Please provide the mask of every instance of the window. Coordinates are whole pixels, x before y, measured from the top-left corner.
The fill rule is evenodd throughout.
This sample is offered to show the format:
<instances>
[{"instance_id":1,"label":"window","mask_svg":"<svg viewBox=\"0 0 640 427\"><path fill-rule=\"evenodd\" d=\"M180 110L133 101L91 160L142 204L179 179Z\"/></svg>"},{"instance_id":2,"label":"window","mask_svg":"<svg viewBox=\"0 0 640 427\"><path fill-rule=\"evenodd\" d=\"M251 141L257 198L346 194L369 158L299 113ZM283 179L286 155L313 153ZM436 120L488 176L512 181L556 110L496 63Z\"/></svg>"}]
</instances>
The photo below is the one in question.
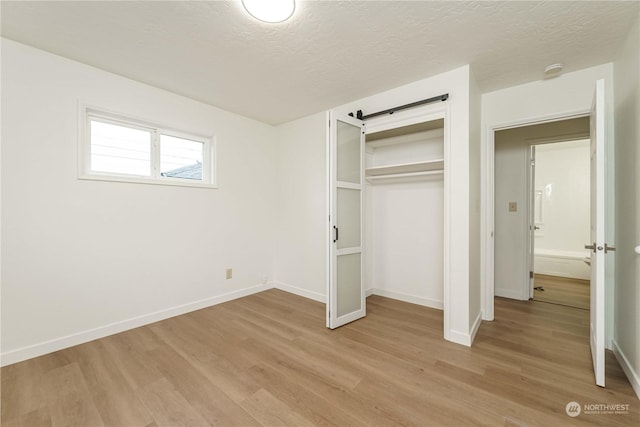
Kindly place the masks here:
<instances>
[{"instance_id":1,"label":"window","mask_svg":"<svg viewBox=\"0 0 640 427\"><path fill-rule=\"evenodd\" d=\"M215 172L214 167L215 145L211 138L206 138L165 129L119 116L109 114L90 109L85 109L85 134L80 149L82 161L80 165L80 178L158 184L209 187L215 187Z\"/></svg>"}]
</instances>

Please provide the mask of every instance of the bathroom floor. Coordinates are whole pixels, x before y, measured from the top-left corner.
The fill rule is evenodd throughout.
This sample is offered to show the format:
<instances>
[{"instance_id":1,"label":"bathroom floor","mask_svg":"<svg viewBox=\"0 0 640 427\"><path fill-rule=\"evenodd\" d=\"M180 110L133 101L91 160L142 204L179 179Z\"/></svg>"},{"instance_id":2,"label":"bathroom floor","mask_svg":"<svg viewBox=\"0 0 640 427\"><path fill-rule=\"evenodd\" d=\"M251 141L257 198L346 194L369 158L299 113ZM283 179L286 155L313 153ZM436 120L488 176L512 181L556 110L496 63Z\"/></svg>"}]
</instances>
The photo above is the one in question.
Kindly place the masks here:
<instances>
[{"instance_id":1,"label":"bathroom floor","mask_svg":"<svg viewBox=\"0 0 640 427\"><path fill-rule=\"evenodd\" d=\"M536 274L534 285L536 289L534 291L534 300L544 302L579 308L588 310L590 307L590 282L587 280L578 279Z\"/></svg>"}]
</instances>

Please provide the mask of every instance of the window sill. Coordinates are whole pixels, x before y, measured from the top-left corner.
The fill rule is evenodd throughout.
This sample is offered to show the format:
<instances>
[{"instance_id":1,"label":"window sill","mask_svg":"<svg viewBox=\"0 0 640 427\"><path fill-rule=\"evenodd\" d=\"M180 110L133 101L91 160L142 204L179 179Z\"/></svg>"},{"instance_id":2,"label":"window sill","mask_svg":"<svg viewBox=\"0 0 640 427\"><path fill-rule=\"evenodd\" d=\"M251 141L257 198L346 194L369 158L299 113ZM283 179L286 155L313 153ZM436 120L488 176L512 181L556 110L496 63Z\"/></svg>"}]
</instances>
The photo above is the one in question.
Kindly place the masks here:
<instances>
[{"instance_id":1,"label":"window sill","mask_svg":"<svg viewBox=\"0 0 640 427\"><path fill-rule=\"evenodd\" d=\"M218 189L218 185L214 184L199 182L191 182L187 180L171 179L159 180L131 177L121 177L109 175L88 174L84 174L77 177L80 180L101 181L151 185L187 187L192 187L208 189Z\"/></svg>"}]
</instances>

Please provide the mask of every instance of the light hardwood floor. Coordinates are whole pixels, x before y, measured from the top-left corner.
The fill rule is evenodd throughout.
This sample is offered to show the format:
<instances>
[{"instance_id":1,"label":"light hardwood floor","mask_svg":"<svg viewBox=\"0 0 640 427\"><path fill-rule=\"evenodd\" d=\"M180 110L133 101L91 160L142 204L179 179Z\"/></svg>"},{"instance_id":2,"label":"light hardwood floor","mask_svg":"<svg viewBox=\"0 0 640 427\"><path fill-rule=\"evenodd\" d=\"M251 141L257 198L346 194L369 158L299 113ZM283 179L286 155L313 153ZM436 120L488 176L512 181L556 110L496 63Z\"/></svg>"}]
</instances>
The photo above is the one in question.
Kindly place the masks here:
<instances>
[{"instance_id":1,"label":"light hardwood floor","mask_svg":"<svg viewBox=\"0 0 640 427\"><path fill-rule=\"evenodd\" d=\"M543 287L545 291L534 290L534 300L569 306L588 310L590 307L590 282L586 280L536 274L535 277L535 287Z\"/></svg>"},{"instance_id":2,"label":"light hardwood floor","mask_svg":"<svg viewBox=\"0 0 640 427\"><path fill-rule=\"evenodd\" d=\"M594 386L588 340L588 311L542 303L495 299L496 321L483 323L471 349L442 340L443 312L376 296L367 299L368 317L333 331L324 328L324 305L274 289L2 368L2 426L115 426L119 427L208 426L387 426L404 425L427 426L640 426L640 404L614 358L607 354L607 389ZM630 405L628 415L581 415L572 419L565 414L565 405L572 400L583 404L618 403Z\"/></svg>"}]
</instances>

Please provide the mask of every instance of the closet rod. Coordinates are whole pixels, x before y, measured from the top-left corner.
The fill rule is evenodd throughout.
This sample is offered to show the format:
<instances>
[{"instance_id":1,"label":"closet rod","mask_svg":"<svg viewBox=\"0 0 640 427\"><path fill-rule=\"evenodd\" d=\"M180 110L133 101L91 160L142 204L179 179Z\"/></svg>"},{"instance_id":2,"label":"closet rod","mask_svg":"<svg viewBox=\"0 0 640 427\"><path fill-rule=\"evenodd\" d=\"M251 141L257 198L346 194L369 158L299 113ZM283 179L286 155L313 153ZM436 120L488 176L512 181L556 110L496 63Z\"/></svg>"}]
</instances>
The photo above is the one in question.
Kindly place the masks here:
<instances>
[{"instance_id":1,"label":"closet rod","mask_svg":"<svg viewBox=\"0 0 640 427\"><path fill-rule=\"evenodd\" d=\"M439 101L446 101L449 97L449 93L442 95L418 101L400 106L377 112L365 115L364 116L362 110L358 110L356 114L357 119L364 120L382 115L389 114L393 114L394 112L422 105ZM348 114L352 117L354 116L353 112Z\"/></svg>"},{"instance_id":2,"label":"closet rod","mask_svg":"<svg viewBox=\"0 0 640 427\"><path fill-rule=\"evenodd\" d=\"M367 176L366 180L370 181L381 180L387 180L397 178L406 178L426 176L433 175L444 174L444 170L434 170L432 171L413 172L405 173L396 173L381 175L377 175Z\"/></svg>"}]
</instances>

